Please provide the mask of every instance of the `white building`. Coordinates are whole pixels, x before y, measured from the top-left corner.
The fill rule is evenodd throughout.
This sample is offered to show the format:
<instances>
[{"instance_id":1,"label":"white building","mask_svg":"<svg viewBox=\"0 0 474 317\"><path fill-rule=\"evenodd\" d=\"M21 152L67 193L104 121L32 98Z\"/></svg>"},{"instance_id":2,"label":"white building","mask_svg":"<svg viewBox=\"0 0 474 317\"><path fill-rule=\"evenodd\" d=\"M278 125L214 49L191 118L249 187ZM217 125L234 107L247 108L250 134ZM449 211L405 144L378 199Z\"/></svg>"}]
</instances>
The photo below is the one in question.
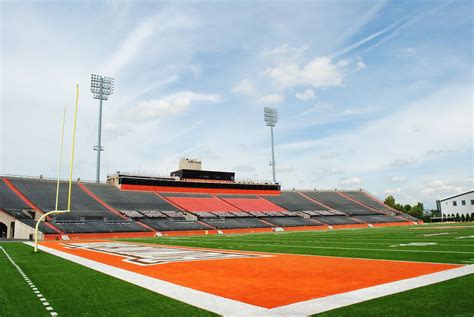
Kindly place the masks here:
<instances>
[{"instance_id":1,"label":"white building","mask_svg":"<svg viewBox=\"0 0 474 317\"><path fill-rule=\"evenodd\" d=\"M452 196L441 199L436 201L438 211L440 211L443 218L448 218L454 216L459 213L459 216L468 214L471 216L472 213L474 213L474 189L466 192L457 194Z\"/></svg>"}]
</instances>

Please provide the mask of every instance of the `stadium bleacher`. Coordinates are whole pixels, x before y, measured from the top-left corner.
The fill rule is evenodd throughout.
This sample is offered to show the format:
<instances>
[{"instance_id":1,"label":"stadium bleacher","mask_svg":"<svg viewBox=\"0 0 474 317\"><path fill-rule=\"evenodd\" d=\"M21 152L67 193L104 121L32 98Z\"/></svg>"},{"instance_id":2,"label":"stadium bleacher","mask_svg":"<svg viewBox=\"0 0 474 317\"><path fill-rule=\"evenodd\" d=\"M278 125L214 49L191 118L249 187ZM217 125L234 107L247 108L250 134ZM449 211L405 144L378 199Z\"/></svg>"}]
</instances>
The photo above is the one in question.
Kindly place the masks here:
<instances>
[{"instance_id":1,"label":"stadium bleacher","mask_svg":"<svg viewBox=\"0 0 474 317\"><path fill-rule=\"evenodd\" d=\"M27 204L14 193L7 185L2 178L1 180L0 178L0 208L21 209L26 209L30 208Z\"/></svg>"},{"instance_id":2,"label":"stadium bleacher","mask_svg":"<svg viewBox=\"0 0 474 317\"><path fill-rule=\"evenodd\" d=\"M174 193L172 194L163 194L164 197L185 210L192 212L200 212L204 211L215 212L225 212L242 211L234 206L218 198L211 195L203 194L192 194Z\"/></svg>"},{"instance_id":3,"label":"stadium bleacher","mask_svg":"<svg viewBox=\"0 0 474 317\"><path fill-rule=\"evenodd\" d=\"M243 211L247 211L247 212L251 211L270 212L278 212L285 211L285 209L267 200L261 198L255 195L239 195L241 196L235 195L216 195L221 199Z\"/></svg>"},{"instance_id":4,"label":"stadium bleacher","mask_svg":"<svg viewBox=\"0 0 474 317\"><path fill-rule=\"evenodd\" d=\"M93 221L99 221L100 225L103 220L123 220L120 216L111 212L106 208L86 193L77 183L73 183L72 186L71 212L52 216L52 218L60 222L88 220ZM12 178L10 180L14 186L24 194L31 201L42 210L46 212L55 209L56 185L56 181L30 179ZM59 209L67 209L68 182L60 182Z\"/></svg>"},{"instance_id":5,"label":"stadium bleacher","mask_svg":"<svg viewBox=\"0 0 474 317\"><path fill-rule=\"evenodd\" d=\"M238 218L232 219L226 218L224 219L220 218L215 219L207 219L203 221L215 228L220 229L255 228L267 228L272 227L270 224L263 222L258 219L254 218Z\"/></svg>"},{"instance_id":6,"label":"stadium bleacher","mask_svg":"<svg viewBox=\"0 0 474 317\"><path fill-rule=\"evenodd\" d=\"M114 208L121 210L134 210L138 211L145 210L178 210L176 207L162 199L152 192L128 191L123 191L112 185L104 184L88 184L90 183L84 185L87 188L103 201Z\"/></svg>"},{"instance_id":7,"label":"stadium bleacher","mask_svg":"<svg viewBox=\"0 0 474 317\"><path fill-rule=\"evenodd\" d=\"M307 196L331 208L345 213L351 215L364 215L377 214L377 211L372 210L367 207L357 203L341 195L335 191L312 191L308 192L302 192Z\"/></svg>"},{"instance_id":8,"label":"stadium bleacher","mask_svg":"<svg viewBox=\"0 0 474 317\"><path fill-rule=\"evenodd\" d=\"M159 231L169 231L202 230L213 230L213 228L199 221L174 220L172 219L154 219L146 218L141 220L145 224Z\"/></svg>"},{"instance_id":9,"label":"stadium bleacher","mask_svg":"<svg viewBox=\"0 0 474 317\"><path fill-rule=\"evenodd\" d=\"M263 198L272 202L280 206L284 209L290 211L316 210L328 210L323 206L319 205L304 197L296 192L281 192L281 195L262 195Z\"/></svg>"},{"instance_id":10,"label":"stadium bleacher","mask_svg":"<svg viewBox=\"0 0 474 317\"><path fill-rule=\"evenodd\" d=\"M361 215L359 216L354 216L355 219L360 220L367 223L381 223L400 222L405 222L406 220L391 216L383 215Z\"/></svg>"},{"instance_id":11,"label":"stadium bleacher","mask_svg":"<svg viewBox=\"0 0 474 317\"><path fill-rule=\"evenodd\" d=\"M351 217L345 216L319 216L317 217L312 217L312 219L316 220L322 223L329 225L334 225L353 224L358 224L363 223Z\"/></svg>"},{"instance_id":12,"label":"stadium bleacher","mask_svg":"<svg viewBox=\"0 0 474 317\"><path fill-rule=\"evenodd\" d=\"M145 232L153 229L159 231L174 231L252 228L289 227L383 223L393 223L411 220L408 215L401 215L359 191L346 191L342 193L334 191L281 192L281 195L271 195L178 193L167 192L161 193L134 191L124 191L112 185L73 182L72 212L54 216L45 224L41 224L40 230L46 233L57 233L61 231L67 233ZM35 226L32 207L19 197L20 194L43 211L53 210L55 205L56 185L55 181L23 178L8 178L12 185L18 189L18 196L2 178L0 182L0 209L29 226ZM60 208L66 208L68 184L61 181Z\"/></svg>"},{"instance_id":13,"label":"stadium bleacher","mask_svg":"<svg viewBox=\"0 0 474 317\"><path fill-rule=\"evenodd\" d=\"M313 220L300 217L266 217L261 219L265 221L273 224L280 227L290 227L309 226L318 226L323 225Z\"/></svg>"},{"instance_id":14,"label":"stadium bleacher","mask_svg":"<svg viewBox=\"0 0 474 317\"><path fill-rule=\"evenodd\" d=\"M149 230L143 227L132 221L121 220L123 221L116 221L112 222L104 221L79 221L57 222L53 222L55 226L61 230L65 233L69 234L78 233L100 233L123 232L145 232Z\"/></svg>"}]
</instances>

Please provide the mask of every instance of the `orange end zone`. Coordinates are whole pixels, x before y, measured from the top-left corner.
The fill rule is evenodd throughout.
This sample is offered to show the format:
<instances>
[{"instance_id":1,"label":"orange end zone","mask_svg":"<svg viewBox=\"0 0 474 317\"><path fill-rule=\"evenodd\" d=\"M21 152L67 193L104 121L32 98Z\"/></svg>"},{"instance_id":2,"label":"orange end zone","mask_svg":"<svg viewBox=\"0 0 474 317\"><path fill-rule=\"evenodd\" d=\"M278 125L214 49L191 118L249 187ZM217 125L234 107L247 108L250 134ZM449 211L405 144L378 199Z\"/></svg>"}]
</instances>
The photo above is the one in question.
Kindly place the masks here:
<instances>
[{"instance_id":1,"label":"orange end zone","mask_svg":"<svg viewBox=\"0 0 474 317\"><path fill-rule=\"evenodd\" d=\"M276 254L256 252L238 252L223 250L178 247L147 244L119 243L133 252L138 248L152 248L151 254L156 254L165 249L177 249L184 252L219 252L223 254L240 255L245 257L236 258L195 260L191 261L184 259L176 262L144 265L131 262L129 256L113 254L107 251L92 250L78 245L67 248L66 243L52 242L43 242L42 245L64 252L123 269L197 290L261 307L272 308L308 300L346 292L459 267L462 265L377 260L282 254Z\"/></svg>"}]
</instances>

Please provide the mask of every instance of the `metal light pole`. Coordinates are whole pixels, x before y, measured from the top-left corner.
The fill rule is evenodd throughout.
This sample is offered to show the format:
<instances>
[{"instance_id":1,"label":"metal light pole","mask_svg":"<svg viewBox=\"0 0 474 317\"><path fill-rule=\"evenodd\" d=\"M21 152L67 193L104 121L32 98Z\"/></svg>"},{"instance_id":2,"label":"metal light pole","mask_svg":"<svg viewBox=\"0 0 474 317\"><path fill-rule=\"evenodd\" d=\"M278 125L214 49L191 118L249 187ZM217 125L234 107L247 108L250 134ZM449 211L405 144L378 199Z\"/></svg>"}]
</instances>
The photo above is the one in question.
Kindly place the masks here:
<instances>
[{"instance_id":1,"label":"metal light pole","mask_svg":"<svg viewBox=\"0 0 474 317\"><path fill-rule=\"evenodd\" d=\"M94 151L97 151L96 179L96 183L100 183L100 159L101 153L104 149L101 143L102 116L102 104L103 100L108 100L109 95L113 94L114 90L114 78L108 77L92 74L91 77L91 91L95 99L99 99L100 103L99 108L98 133L98 137L97 144L93 147Z\"/></svg>"},{"instance_id":2,"label":"metal light pole","mask_svg":"<svg viewBox=\"0 0 474 317\"><path fill-rule=\"evenodd\" d=\"M266 123L266 125L270 127L271 131L271 142L272 158L272 162L271 160L270 164L272 167L273 178L273 182L276 183L275 163L274 146L274 142L273 129L278 120L278 113L276 109L274 108L264 107L264 119Z\"/></svg>"}]
</instances>

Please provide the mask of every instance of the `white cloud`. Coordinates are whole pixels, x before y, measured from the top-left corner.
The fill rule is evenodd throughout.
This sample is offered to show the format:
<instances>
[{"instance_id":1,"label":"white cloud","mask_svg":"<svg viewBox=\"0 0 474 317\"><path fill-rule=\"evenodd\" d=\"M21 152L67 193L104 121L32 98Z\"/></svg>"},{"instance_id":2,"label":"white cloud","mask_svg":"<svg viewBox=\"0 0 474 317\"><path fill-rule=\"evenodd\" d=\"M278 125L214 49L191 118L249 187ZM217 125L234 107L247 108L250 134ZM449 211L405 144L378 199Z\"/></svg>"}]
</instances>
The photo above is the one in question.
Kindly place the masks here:
<instances>
[{"instance_id":1,"label":"white cloud","mask_svg":"<svg viewBox=\"0 0 474 317\"><path fill-rule=\"evenodd\" d=\"M261 97L260 100L262 102L270 104L276 104L280 103L284 100L284 96L280 94L269 94Z\"/></svg>"},{"instance_id":2,"label":"white cloud","mask_svg":"<svg viewBox=\"0 0 474 317\"><path fill-rule=\"evenodd\" d=\"M404 158L393 160L389 162L389 166L398 167L405 167L417 163L417 159L412 157L410 158Z\"/></svg>"},{"instance_id":3,"label":"white cloud","mask_svg":"<svg viewBox=\"0 0 474 317\"><path fill-rule=\"evenodd\" d=\"M362 183L362 179L358 177L350 177L352 178L347 178L341 179L339 183L344 186L349 186L360 185Z\"/></svg>"},{"instance_id":4,"label":"white cloud","mask_svg":"<svg viewBox=\"0 0 474 317\"><path fill-rule=\"evenodd\" d=\"M246 79L243 79L243 80L233 87L231 91L234 93L241 94L245 95L252 96L257 94L257 90L250 80Z\"/></svg>"},{"instance_id":5,"label":"white cloud","mask_svg":"<svg viewBox=\"0 0 474 317\"><path fill-rule=\"evenodd\" d=\"M324 87L337 86L342 85L344 76L343 70L344 65L333 64L330 58L326 57L316 57L306 64L302 65L295 63L282 64L273 68L271 67L266 69L263 74L273 79L279 85L284 88L301 85L309 85L315 88Z\"/></svg>"},{"instance_id":6,"label":"white cloud","mask_svg":"<svg viewBox=\"0 0 474 317\"><path fill-rule=\"evenodd\" d=\"M196 93L191 91L182 91L164 97L160 99L145 100L138 103L135 107L130 110L133 115L132 118L136 120L152 120L167 115L174 115L182 113L186 111L193 102L206 102L215 103L220 101L220 95Z\"/></svg>"},{"instance_id":7,"label":"white cloud","mask_svg":"<svg viewBox=\"0 0 474 317\"><path fill-rule=\"evenodd\" d=\"M282 55L286 56L290 55L295 56L301 56L308 48L308 46L306 45L299 47L292 47L287 44L282 45L272 49L266 50L265 50L259 55L266 56L282 56Z\"/></svg>"},{"instance_id":8,"label":"white cloud","mask_svg":"<svg viewBox=\"0 0 474 317\"><path fill-rule=\"evenodd\" d=\"M390 178L391 182L396 183L403 183L407 182L407 177L403 176L395 176Z\"/></svg>"},{"instance_id":9,"label":"white cloud","mask_svg":"<svg viewBox=\"0 0 474 317\"><path fill-rule=\"evenodd\" d=\"M355 71L359 71L367 67L366 66L366 65L362 59L360 59L356 61L355 66Z\"/></svg>"},{"instance_id":10,"label":"white cloud","mask_svg":"<svg viewBox=\"0 0 474 317\"><path fill-rule=\"evenodd\" d=\"M295 96L297 99L305 101L310 100L315 98L315 94L313 89L308 89L303 92L297 93L296 92Z\"/></svg>"}]
</instances>

